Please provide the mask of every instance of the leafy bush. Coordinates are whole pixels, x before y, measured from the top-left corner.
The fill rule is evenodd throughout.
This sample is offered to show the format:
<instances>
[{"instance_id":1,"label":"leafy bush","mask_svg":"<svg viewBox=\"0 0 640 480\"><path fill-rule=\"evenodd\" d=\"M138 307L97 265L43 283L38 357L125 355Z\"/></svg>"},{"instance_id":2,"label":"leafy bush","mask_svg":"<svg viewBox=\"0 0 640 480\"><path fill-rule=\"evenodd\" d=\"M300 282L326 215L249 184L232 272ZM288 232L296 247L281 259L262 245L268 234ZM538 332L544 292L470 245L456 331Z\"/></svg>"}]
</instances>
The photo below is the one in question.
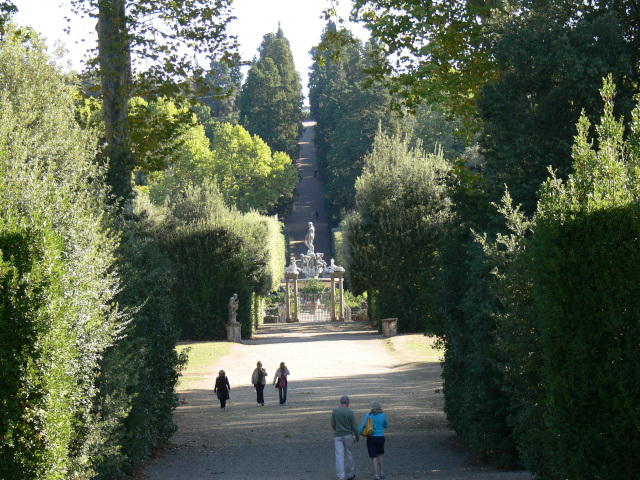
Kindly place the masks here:
<instances>
[{"instance_id":1,"label":"leafy bush","mask_svg":"<svg viewBox=\"0 0 640 480\"><path fill-rule=\"evenodd\" d=\"M93 458L108 447L115 423L102 423L96 412L100 407L97 385L102 355L121 333L123 323L113 301L120 286L114 271L115 252L118 239L106 223L103 171L91 162L97 146L94 132L81 130L75 122L74 106L76 87L72 78L65 75L47 54L43 41L33 34L28 40L22 39L10 27L0 44L0 220L0 328L3 340L0 346L0 478L25 479L90 478L93 473Z\"/></svg>"},{"instance_id":2,"label":"leafy bush","mask_svg":"<svg viewBox=\"0 0 640 480\"><path fill-rule=\"evenodd\" d=\"M242 323L242 335L248 338L261 320L263 309L262 298L275 289L279 283L285 264L285 248L280 225L274 218L262 216L254 212L244 214L226 206L215 185L206 183L203 187L189 187L184 193L169 199L165 207L154 207L144 195L138 199L136 208L139 214L148 216L155 224L154 233L162 250L171 260L176 277L172 290L173 304L173 315L180 329L181 339L218 339L226 337L226 324L228 320L228 300L236 292L240 300L237 319Z\"/></svg>"},{"instance_id":3,"label":"leafy bush","mask_svg":"<svg viewBox=\"0 0 640 480\"><path fill-rule=\"evenodd\" d=\"M429 295L434 286L432 280L436 273L438 252L443 233L450 218L450 203L444 183L449 167L441 156L426 154L419 146L412 147L407 139L378 132L372 151L366 158L363 173L356 182L356 200L358 211L343 221L343 240L347 246L344 260L350 288L356 295L368 290L371 303L371 318L375 320L387 317L398 317L399 331L423 331L430 308Z\"/></svg>"},{"instance_id":4,"label":"leafy bush","mask_svg":"<svg viewBox=\"0 0 640 480\"><path fill-rule=\"evenodd\" d=\"M584 114L578 125L578 134L573 149L574 171L565 185L552 176L542 189L531 248L533 271L533 294L538 310L537 325L542 353L546 402L545 422L554 453L550 474L555 478L593 478L604 479L637 478L640 447L640 391L636 380L640 377L640 288L640 273L637 268L640 257L640 246L637 240L640 229L639 183L640 163L639 105L634 111L629 145L623 141L623 123L613 118L614 88L610 77L603 87L605 110L598 127L598 150L588 141L589 123Z\"/></svg>"}]
</instances>

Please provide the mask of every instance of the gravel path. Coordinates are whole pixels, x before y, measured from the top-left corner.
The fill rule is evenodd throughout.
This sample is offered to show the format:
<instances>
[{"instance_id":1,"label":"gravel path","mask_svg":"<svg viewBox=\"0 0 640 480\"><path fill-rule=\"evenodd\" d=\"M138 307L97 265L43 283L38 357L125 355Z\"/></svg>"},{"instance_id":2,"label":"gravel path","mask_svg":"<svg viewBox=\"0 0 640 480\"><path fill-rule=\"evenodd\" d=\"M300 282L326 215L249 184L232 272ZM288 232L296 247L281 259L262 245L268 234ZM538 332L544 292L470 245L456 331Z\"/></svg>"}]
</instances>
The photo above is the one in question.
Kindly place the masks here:
<instances>
[{"instance_id":1,"label":"gravel path","mask_svg":"<svg viewBox=\"0 0 640 480\"><path fill-rule=\"evenodd\" d=\"M158 480L257 479L291 479L310 480L335 478L332 431L329 425L331 410L339 404L339 397L345 393L351 397L351 407L360 423L373 399L380 401L388 417L390 425L386 434L385 471L390 479L434 479L531 480L527 472L502 472L476 461L463 450L449 429L442 409L443 395L435 392L441 385L439 363L414 363L408 355L388 349L383 338L363 322L343 323L272 324L262 326L252 340L233 345L230 353L198 375L198 381L188 383L192 389L181 394L182 405L175 411L179 428L170 445L143 468L138 478ZM279 405L277 392L271 384L275 370L281 361L285 361L291 373L287 406ZM250 385L250 375L260 359L269 375L264 407L256 406L255 391ZM231 384L231 403L225 412L221 410L212 390L218 369L225 369ZM365 440L355 445L357 479L372 478L372 467L366 453Z\"/></svg>"},{"instance_id":2,"label":"gravel path","mask_svg":"<svg viewBox=\"0 0 640 480\"><path fill-rule=\"evenodd\" d=\"M296 259L303 253L307 253L307 249L304 243L305 236L308 232L308 222L312 220L315 230L315 237L314 241L315 251L324 253L324 259L329 265L331 257L330 235L326 215L322 185L314 173L317 168L315 146L313 142L315 122L303 122L304 133L300 143L300 157L297 162L297 166L300 176L300 180L296 187L298 197L292 214L284 219L285 226L290 229L290 243L292 253ZM318 219L313 215L318 211Z\"/></svg>"}]
</instances>

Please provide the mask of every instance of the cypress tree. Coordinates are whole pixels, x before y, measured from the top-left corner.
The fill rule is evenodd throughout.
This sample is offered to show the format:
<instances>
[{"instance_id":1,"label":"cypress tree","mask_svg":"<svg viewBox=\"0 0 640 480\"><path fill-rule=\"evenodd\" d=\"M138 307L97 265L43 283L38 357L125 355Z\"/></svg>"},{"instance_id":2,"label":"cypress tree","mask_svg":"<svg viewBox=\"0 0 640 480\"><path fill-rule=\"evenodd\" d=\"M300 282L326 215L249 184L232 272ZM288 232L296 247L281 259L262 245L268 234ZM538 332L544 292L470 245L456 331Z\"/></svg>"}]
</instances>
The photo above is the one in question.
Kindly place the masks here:
<instances>
[{"instance_id":1,"label":"cypress tree","mask_svg":"<svg viewBox=\"0 0 640 480\"><path fill-rule=\"evenodd\" d=\"M239 100L241 124L252 134L259 135L273 150L286 152L291 158L298 158L299 152L298 142L301 132L303 116L302 107L302 88L299 74L295 69L289 42L279 26L277 34L270 33L266 34L259 49L259 56L250 69Z\"/></svg>"}]
</instances>

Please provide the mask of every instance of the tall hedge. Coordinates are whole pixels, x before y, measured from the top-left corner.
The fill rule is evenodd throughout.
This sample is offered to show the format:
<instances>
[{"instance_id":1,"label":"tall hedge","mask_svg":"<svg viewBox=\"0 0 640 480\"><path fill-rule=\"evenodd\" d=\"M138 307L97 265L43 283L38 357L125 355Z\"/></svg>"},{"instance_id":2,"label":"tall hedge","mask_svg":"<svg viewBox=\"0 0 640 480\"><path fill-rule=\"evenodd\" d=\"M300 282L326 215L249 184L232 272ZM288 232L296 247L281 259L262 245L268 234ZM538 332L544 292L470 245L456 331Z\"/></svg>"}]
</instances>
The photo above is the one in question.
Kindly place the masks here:
<instances>
[{"instance_id":1,"label":"tall hedge","mask_svg":"<svg viewBox=\"0 0 640 480\"><path fill-rule=\"evenodd\" d=\"M640 272L637 267L640 261L640 212L639 197L640 150L639 107L634 110L629 143L623 141L624 125L613 117L614 88L609 77L603 88L605 111L597 130L598 148L594 148L588 137L590 125L585 116L581 118L573 150L574 172L565 185L552 177L543 187L532 244L534 298L539 312L537 324L543 364L543 384L546 394L545 422L554 451L550 474L555 478L587 478L600 479L639 478L640 450L640 347Z\"/></svg>"},{"instance_id":2,"label":"tall hedge","mask_svg":"<svg viewBox=\"0 0 640 480\"><path fill-rule=\"evenodd\" d=\"M371 312L375 318L397 317L399 331L423 331L430 309L428 300L433 284L441 238L450 217L450 205L443 179L450 168L441 155L426 154L418 145L412 146L410 139L399 136L389 136L379 131L371 151L366 157L363 172L356 182L356 202L358 211L345 219L343 235L347 248L346 269L350 287L357 295L368 290Z\"/></svg>"},{"instance_id":3,"label":"tall hedge","mask_svg":"<svg viewBox=\"0 0 640 480\"><path fill-rule=\"evenodd\" d=\"M180 370L186 359L176 353L179 330L172 316L173 297L171 293L175 280L172 263L162 251L153 235L154 225L148 219L135 217L122 222L122 241L117 251L119 272L123 279L122 289L117 296L118 304L132 313L122 337L117 344L107 350L101 364L101 374L98 379L101 402L100 414L103 422L116 422L117 427L110 439L110 448L104 448L93 458L97 466L98 478L111 479L132 473L134 467L147 459L154 449L163 445L176 430L173 412L178 405L178 397L175 388Z\"/></svg>"},{"instance_id":4,"label":"tall hedge","mask_svg":"<svg viewBox=\"0 0 640 480\"><path fill-rule=\"evenodd\" d=\"M173 315L180 330L181 338L194 340L226 338L226 324L228 320L228 300L236 292L239 298L238 321L242 323L242 337L249 337L261 320L262 308L258 297L263 297L275 289L282 277L285 265L285 246L280 224L275 218L262 216L254 212L244 214L226 205L214 184L206 184L201 187L191 187L169 199L163 208L154 207L143 196L139 200L138 207L140 212L155 217L155 234L162 250L171 260L176 277L172 290L173 304Z\"/></svg>"},{"instance_id":5,"label":"tall hedge","mask_svg":"<svg viewBox=\"0 0 640 480\"><path fill-rule=\"evenodd\" d=\"M103 173L92 161L96 147L96 135L78 128L74 116L75 84L47 54L45 44L35 34L28 39L20 38L10 26L0 45L0 336L0 479L55 479L88 478L93 475L93 457L106 446L114 425L102 423L97 412L100 403L97 387L101 358L106 349L114 343L122 328L121 319L113 301L120 286L114 270L117 238L105 222L105 190L102 183Z\"/></svg>"}]
</instances>

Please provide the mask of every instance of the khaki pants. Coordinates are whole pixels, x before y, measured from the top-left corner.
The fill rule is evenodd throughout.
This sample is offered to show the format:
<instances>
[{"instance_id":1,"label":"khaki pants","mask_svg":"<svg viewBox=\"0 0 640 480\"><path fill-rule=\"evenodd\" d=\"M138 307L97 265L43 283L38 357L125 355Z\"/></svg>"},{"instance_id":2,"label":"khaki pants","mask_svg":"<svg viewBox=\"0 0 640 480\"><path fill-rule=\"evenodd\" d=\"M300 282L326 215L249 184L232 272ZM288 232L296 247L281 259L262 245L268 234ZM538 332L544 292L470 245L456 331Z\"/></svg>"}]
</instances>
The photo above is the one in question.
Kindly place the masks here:
<instances>
[{"instance_id":1,"label":"khaki pants","mask_svg":"<svg viewBox=\"0 0 640 480\"><path fill-rule=\"evenodd\" d=\"M355 467L353 455L353 448L354 440L353 435L349 434L341 437L334 437L335 456L336 464L336 472L339 480L345 480L354 476L355 474Z\"/></svg>"}]
</instances>

